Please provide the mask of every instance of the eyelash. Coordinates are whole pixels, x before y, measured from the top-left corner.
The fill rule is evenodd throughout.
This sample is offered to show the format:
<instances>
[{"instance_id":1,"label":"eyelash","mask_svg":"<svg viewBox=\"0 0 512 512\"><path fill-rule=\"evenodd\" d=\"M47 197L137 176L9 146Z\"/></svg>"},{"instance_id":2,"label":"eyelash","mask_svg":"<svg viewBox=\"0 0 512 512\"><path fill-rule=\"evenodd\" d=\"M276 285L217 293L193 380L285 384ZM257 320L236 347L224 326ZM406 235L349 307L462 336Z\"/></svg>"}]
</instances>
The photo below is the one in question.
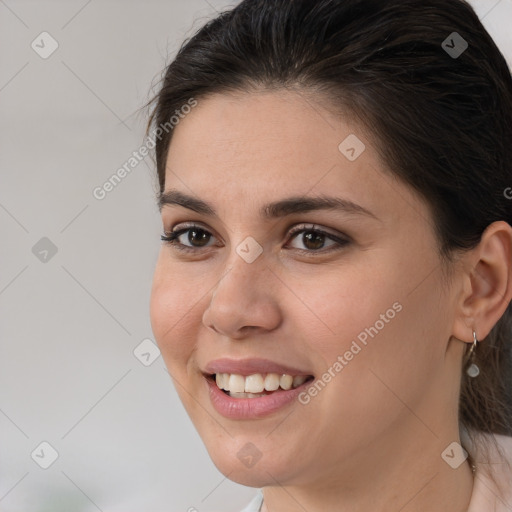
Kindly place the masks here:
<instances>
[{"instance_id":1,"label":"eyelash","mask_svg":"<svg viewBox=\"0 0 512 512\"><path fill-rule=\"evenodd\" d=\"M288 234L290 239L294 239L298 234L307 232L322 235L338 244L335 248L320 249L316 250L301 249L293 248L300 253L309 255L318 253L323 254L331 252L334 250L339 250L351 242L346 238L341 238L315 227L315 225L307 225L303 224L291 230ZM165 232L161 236L161 240L166 244L170 245L177 250L188 253L197 253L203 248L188 246L180 243L177 239L183 234L194 229L201 231L209 235L214 236L208 230L199 225L193 224L175 231ZM206 249L213 246L205 246Z\"/></svg>"}]
</instances>

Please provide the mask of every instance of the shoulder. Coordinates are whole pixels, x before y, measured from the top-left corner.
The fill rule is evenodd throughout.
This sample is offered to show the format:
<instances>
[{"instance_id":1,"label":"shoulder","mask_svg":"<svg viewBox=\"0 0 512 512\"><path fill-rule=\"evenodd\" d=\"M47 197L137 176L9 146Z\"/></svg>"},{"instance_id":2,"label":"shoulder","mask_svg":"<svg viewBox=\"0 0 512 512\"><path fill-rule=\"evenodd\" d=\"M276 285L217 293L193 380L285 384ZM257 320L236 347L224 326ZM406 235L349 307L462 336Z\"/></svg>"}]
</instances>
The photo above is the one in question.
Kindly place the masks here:
<instances>
[{"instance_id":1,"label":"shoulder","mask_svg":"<svg viewBox=\"0 0 512 512\"><path fill-rule=\"evenodd\" d=\"M468 512L509 512L512 508L512 437L495 434L480 434L479 440L486 443L486 447L472 447L471 454L475 460L476 470L473 492Z\"/></svg>"}]
</instances>

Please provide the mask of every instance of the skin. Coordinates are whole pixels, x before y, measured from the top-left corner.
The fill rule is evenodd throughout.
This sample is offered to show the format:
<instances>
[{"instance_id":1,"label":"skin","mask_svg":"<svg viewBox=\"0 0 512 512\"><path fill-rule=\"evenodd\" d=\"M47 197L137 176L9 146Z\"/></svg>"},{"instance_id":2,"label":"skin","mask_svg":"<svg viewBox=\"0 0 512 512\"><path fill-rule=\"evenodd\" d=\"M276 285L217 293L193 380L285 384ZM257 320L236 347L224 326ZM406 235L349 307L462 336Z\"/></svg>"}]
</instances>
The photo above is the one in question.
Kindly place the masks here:
<instances>
[{"instance_id":1,"label":"skin","mask_svg":"<svg viewBox=\"0 0 512 512\"><path fill-rule=\"evenodd\" d=\"M166 205L161 209L164 231L181 228L184 222L195 222L212 235L206 247L196 243L196 253L182 252L168 244L163 244L156 267L151 298L151 322L158 345L184 405L217 468L235 482L264 489L264 511L340 511L465 511L470 501L474 478L467 460L454 470L440 456L452 441L460 442L457 413L461 360L474 330L482 340L502 315L512 296L510 263L512 230L504 221L489 225L478 247L457 257L452 278L447 281L438 252L429 207L414 191L388 173L364 127L347 117L335 117L303 91L258 92L214 95L204 99L175 127L167 162L165 190L175 189L210 203L219 216L207 216L177 205ZM259 420L229 420L218 414L211 404L200 368L220 357L242 358L261 357L306 369L318 379L366 328L372 326L396 301L403 307L307 405L296 403ZM371 211L375 217L329 210L309 211L267 221L258 214L261 205L296 195L343 197ZM311 224L350 241L342 247L326 237L320 252L300 234L289 236L291 227ZM355 161L349 161L337 148L349 134L355 134L367 147ZM249 235L263 247L263 253L250 265L236 253L236 247ZM253 468L244 467L236 453L249 441L263 454ZM179 240L193 247L186 233Z\"/></svg>"}]
</instances>

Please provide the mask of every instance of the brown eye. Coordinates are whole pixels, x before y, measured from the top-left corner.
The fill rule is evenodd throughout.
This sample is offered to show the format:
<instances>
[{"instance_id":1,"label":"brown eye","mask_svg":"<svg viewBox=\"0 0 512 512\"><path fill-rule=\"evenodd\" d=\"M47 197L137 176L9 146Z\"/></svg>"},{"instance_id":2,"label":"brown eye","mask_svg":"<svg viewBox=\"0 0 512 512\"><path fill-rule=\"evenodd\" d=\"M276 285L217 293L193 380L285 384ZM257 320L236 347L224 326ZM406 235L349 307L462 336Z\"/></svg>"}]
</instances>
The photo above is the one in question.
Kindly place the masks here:
<instances>
[{"instance_id":1,"label":"brown eye","mask_svg":"<svg viewBox=\"0 0 512 512\"><path fill-rule=\"evenodd\" d=\"M185 251L194 251L194 250L213 245L209 243L214 236L208 231L198 226L191 226L191 227L180 229L167 233L161 237L161 240L173 246L177 249Z\"/></svg>"},{"instance_id":2,"label":"brown eye","mask_svg":"<svg viewBox=\"0 0 512 512\"><path fill-rule=\"evenodd\" d=\"M291 233L291 246L299 251L310 252L320 252L331 248L336 249L332 246L338 246L338 248L349 243L348 241L327 233L320 230L311 228L307 229L302 228Z\"/></svg>"},{"instance_id":3,"label":"brown eye","mask_svg":"<svg viewBox=\"0 0 512 512\"><path fill-rule=\"evenodd\" d=\"M197 246L202 247L207 245L212 235L204 230L195 228L187 229L188 233L188 240L192 246Z\"/></svg>"},{"instance_id":4,"label":"brown eye","mask_svg":"<svg viewBox=\"0 0 512 512\"><path fill-rule=\"evenodd\" d=\"M321 233L315 232L313 231L303 232L302 241L305 247L312 250L317 250L322 248L325 242L325 236Z\"/></svg>"},{"instance_id":5,"label":"brown eye","mask_svg":"<svg viewBox=\"0 0 512 512\"><path fill-rule=\"evenodd\" d=\"M325 253L342 248L350 243L350 240L341 235L337 236L317 228L313 225L306 226L304 225L291 231L289 244L292 248L302 252L312 254L316 252L321 253Z\"/></svg>"}]
</instances>

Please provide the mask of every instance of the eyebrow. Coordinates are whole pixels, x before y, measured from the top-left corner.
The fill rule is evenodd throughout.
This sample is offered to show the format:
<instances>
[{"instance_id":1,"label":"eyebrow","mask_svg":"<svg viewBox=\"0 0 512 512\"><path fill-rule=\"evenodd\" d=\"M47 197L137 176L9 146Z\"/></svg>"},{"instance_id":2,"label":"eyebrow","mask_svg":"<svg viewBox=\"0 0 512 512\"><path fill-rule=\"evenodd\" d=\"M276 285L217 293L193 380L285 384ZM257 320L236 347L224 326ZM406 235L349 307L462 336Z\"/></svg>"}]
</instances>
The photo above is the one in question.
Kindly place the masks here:
<instances>
[{"instance_id":1,"label":"eyebrow","mask_svg":"<svg viewBox=\"0 0 512 512\"><path fill-rule=\"evenodd\" d=\"M317 197L303 196L294 196L264 205L259 210L260 216L266 219L270 219L282 217L293 214L313 211L318 210L335 210L353 214L365 215L373 218L379 220L371 211L349 200L341 198L322 195ZM159 210L168 205L177 205L208 216L218 217L216 210L209 204L202 200L184 193L177 190L172 189L161 194L158 203Z\"/></svg>"}]
</instances>

